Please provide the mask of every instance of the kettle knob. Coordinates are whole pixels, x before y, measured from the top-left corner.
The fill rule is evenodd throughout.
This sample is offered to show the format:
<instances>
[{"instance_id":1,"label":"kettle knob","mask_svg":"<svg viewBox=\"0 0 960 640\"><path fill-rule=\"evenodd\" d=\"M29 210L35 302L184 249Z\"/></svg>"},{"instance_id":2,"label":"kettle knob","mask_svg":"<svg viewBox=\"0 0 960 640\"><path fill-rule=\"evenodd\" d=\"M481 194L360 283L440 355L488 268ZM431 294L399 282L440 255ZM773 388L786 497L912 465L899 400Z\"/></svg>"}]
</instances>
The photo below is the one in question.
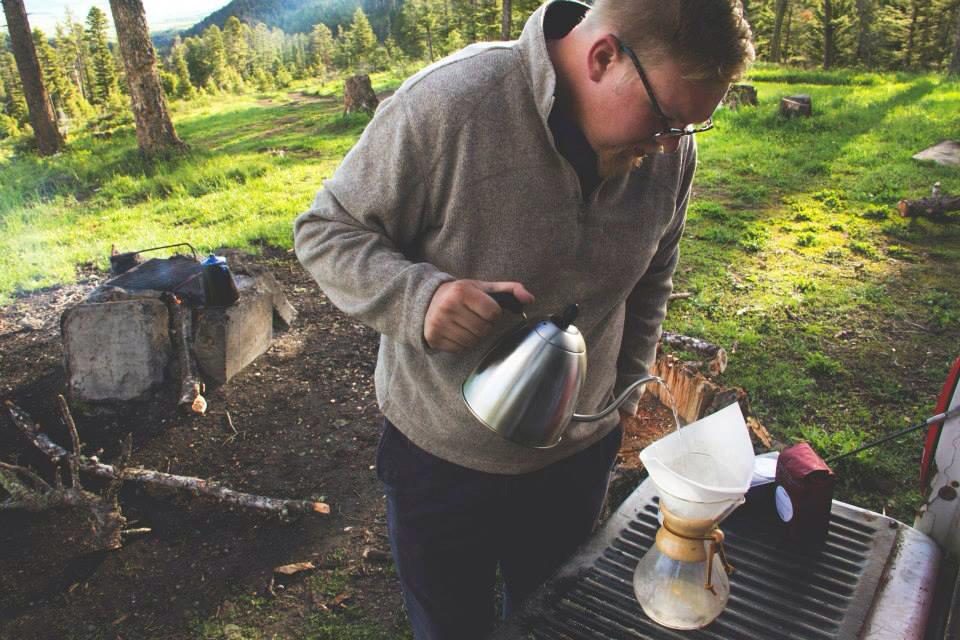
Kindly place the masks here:
<instances>
[{"instance_id":1,"label":"kettle knob","mask_svg":"<svg viewBox=\"0 0 960 640\"><path fill-rule=\"evenodd\" d=\"M561 329L564 330L570 325L571 325L578 315L579 311L579 304L573 303L566 307L562 313L558 315L552 315L550 319L555 324Z\"/></svg>"}]
</instances>

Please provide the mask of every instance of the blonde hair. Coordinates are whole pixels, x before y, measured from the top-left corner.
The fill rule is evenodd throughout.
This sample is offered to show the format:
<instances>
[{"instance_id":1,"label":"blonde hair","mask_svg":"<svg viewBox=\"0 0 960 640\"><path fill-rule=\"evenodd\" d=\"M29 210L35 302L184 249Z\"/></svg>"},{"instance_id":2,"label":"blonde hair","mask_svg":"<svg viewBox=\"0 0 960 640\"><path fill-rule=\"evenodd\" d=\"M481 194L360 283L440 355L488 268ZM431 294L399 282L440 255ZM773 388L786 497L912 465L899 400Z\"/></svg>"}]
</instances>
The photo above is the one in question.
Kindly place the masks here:
<instances>
[{"instance_id":1,"label":"blonde hair","mask_svg":"<svg viewBox=\"0 0 960 640\"><path fill-rule=\"evenodd\" d=\"M672 59L679 63L684 79L731 83L740 78L755 57L751 28L744 18L741 0L596 0L586 19L590 22L607 28L625 44L635 51L642 61L654 65L661 63L666 59Z\"/></svg>"}]
</instances>

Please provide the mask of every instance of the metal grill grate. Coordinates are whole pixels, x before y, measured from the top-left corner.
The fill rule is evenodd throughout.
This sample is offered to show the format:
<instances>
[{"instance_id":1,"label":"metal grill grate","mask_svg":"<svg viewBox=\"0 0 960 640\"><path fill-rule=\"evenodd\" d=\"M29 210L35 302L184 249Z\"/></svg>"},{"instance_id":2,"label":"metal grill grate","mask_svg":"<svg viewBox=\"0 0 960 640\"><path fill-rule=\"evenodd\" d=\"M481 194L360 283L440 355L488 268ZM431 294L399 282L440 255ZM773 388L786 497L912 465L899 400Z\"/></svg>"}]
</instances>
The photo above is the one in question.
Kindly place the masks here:
<instances>
[{"instance_id":1,"label":"metal grill grate","mask_svg":"<svg viewBox=\"0 0 960 640\"><path fill-rule=\"evenodd\" d=\"M765 509L740 509L722 525L728 557L735 566L728 605L720 617L703 630L680 632L661 627L646 617L633 594L632 576L639 559L651 546L658 528L656 499L651 482L645 482L581 551L492 637L502 640L523 638L541 640L701 639L734 640L783 639L823 640L856 638L864 623L896 536L896 522L834 502L827 544L817 551L801 551L784 540L771 506Z\"/></svg>"},{"instance_id":2,"label":"metal grill grate","mask_svg":"<svg viewBox=\"0 0 960 640\"><path fill-rule=\"evenodd\" d=\"M204 291L201 277L202 265L194 259L181 256L174 256L168 259L158 258L151 259L109 280L106 284L129 290L150 290L174 292L183 298L190 304L204 304Z\"/></svg>"}]
</instances>

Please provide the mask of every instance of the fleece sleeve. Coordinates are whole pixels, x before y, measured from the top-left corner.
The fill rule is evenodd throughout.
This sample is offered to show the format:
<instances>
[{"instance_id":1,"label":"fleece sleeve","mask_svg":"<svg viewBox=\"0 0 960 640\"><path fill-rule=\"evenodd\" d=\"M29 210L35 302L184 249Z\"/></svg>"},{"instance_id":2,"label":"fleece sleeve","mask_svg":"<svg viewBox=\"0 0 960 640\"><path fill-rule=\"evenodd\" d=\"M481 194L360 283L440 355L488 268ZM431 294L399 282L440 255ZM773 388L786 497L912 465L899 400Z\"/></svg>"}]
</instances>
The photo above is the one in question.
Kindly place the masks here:
<instances>
[{"instance_id":1,"label":"fleece sleeve","mask_svg":"<svg viewBox=\"0 0 960 640\"><path fill-rule=\"evenodd\" d=\"M431 216L432 205L428 187L429 177L423 174L420 142L406 112L401 96L397 95L382 104L358 141L315 199L310 209L295 219L294 244L297 257L332 302L341 310L385 335L417 347L426 348L423 332L425 314L434 293L441 284L454 278L426 262L417 260L419 238L426 229L442 223Z\"/></svg>"},{"instance_id":2,"label":"fleece sleeve","mask_svg":"<svg viewBox=\"0 0 960 640\"><path fill-rule=\"evenodd\" d=\"M634 287L626 301L623 338L618 359L618 376L615 391L618 395L631 384L648 373L656 355L656 347L661 335L662 323L666 315L668 300L673 288L673 275L679 259L679 244L685 225L687 208L696 166L696 146L691 140L678 187L674 214L659 242L657 250L646 271ZM641 393L638 389L620 406L623 411L636 413Z\"/></svg>"}]
</instances>

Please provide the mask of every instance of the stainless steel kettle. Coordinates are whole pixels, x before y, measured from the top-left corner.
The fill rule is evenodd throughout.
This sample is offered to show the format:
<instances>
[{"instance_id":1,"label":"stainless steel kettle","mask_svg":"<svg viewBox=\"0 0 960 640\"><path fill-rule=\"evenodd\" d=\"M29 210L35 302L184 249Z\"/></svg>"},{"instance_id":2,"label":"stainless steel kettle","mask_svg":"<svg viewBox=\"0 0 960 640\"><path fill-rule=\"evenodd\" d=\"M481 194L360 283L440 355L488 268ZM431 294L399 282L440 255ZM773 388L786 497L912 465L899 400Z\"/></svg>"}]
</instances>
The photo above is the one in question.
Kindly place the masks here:
<instances>
[{"instance_id":1,"label":"stainless steel kettle","mask_svg":"<svg viewBox=\"0 0 960 640\"><path fill-rule=\"evenodd\" d=\"M570 421L585 422L599 420L618 408L638 386L658 378L646 376L634 382L610 405L597 414L578 414L574 411L587 370L587 353L584 338L573 322L579 311L577 304L571 304L561 314L540 320L527 322L505 335L482 359L462 384L462 395L469 410L481 423L502 436L518 444L538 448L550 448L559 443ZM510 293L491 293L492 297L503 307L526 317L520 304Z\"/></svg>"}]
</instances>

